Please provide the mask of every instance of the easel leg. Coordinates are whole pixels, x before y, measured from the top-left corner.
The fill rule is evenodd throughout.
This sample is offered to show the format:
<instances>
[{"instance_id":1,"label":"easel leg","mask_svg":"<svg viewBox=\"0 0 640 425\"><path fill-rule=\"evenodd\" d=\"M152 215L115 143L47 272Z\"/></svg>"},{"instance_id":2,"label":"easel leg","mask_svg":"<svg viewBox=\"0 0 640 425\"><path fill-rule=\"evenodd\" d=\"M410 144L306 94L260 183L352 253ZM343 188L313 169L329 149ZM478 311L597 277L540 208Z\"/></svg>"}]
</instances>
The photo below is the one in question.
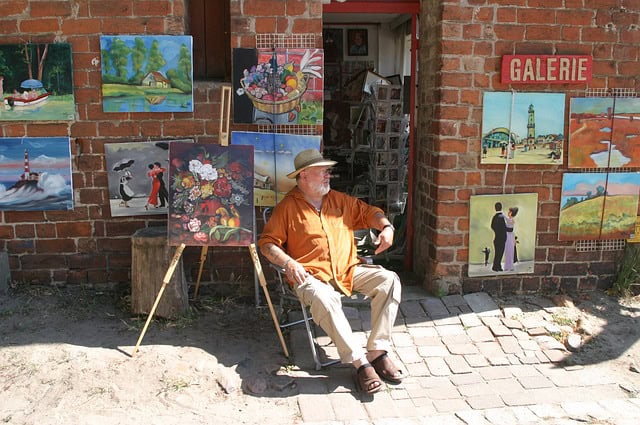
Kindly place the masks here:
<instances>
[{"instance_id":1,"label":"easel leg","mask_svg":"<svg viewBox=\"0 0 640 425\"><path fill-rule=\"evenodd\" d=\"M202 273L208 250L208 245L207 247L206 245L202 247L200 259L200 264L195 287L194 294L194 299L196 299L198 295L199 287L201 279Z\"/></svg>"},{"instance_id":2,"label":"easel leg","mask_svg":"<svg viewBox=\"0 0 640 425\"><path fill-rule=\"evenodd\" d=\"M271 301L269 293L267 288L266 281L256 249L255 244L250 244L249 247L250 252L258 277L261 286L262 286L269 309L277 332L285 355L288 359L289 354L280 326L279 322Z\"/></svg>"},{"instance_id":3,"label":"easel leg","mask_svg":"<svg viewBox=\"0 0 640 425\"><path fill-rule=\"evenodd\" d=\"M163 279L162 285L158 293L143 329L139 337L135 347L131 355L132 358L135 355L151 321L157 307L164 291L173 274L185 247L183 242L177 249L172 259L168 269Z\"/></svg>"}]
</instances>

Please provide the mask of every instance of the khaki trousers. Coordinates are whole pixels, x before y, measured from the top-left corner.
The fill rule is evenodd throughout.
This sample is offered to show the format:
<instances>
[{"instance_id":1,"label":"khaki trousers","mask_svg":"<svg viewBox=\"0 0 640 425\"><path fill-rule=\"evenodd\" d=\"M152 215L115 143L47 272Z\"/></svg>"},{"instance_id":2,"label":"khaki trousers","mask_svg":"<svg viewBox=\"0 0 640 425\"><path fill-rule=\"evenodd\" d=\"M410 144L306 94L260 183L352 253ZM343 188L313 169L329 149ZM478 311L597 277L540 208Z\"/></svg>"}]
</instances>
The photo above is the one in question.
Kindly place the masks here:
<instances>
[{"instance_id":1,"label":"khaki trousers","mask_svg":"<svg viewBox=\"0 0 640 425\"><path fill-rule=\"evenodd\" d=\"M366 351L378 350L391 351L391 335L401 298L401 283L397 274L378 265L360 265L356 267L353 279L353 292L358 292L368 297L371 301L371 331L366 344ZM295 288L295 292L305 305L310 306L312 318L327 334L337 347L340 358L343 363L350 363L364 357L366 352L359 343L352 331L351 326L342 309L341 294L331 285L323 282L309 275L306 280Z\"/></svg>"}]
</instances>

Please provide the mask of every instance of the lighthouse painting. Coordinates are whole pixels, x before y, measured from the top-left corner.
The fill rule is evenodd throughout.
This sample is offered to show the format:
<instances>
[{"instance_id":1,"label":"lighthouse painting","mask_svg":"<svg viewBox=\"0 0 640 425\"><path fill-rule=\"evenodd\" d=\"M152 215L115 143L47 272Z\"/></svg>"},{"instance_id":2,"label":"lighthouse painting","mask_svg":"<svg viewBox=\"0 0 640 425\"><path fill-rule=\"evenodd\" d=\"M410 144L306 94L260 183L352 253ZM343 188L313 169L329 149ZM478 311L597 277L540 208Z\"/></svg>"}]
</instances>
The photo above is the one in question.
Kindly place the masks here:
<instances>
[{"instance_id":1,"label":"lighthouse painting","mask_svg":"<svg viewBox=\"0 0 640 425\"><path fill-rule=\"evenodd\" d=\"M26 137L24 138L0 138L0 210L15 211L73 210L73 196L70 143L68 137Z\"/></svg>"}]
</instances>

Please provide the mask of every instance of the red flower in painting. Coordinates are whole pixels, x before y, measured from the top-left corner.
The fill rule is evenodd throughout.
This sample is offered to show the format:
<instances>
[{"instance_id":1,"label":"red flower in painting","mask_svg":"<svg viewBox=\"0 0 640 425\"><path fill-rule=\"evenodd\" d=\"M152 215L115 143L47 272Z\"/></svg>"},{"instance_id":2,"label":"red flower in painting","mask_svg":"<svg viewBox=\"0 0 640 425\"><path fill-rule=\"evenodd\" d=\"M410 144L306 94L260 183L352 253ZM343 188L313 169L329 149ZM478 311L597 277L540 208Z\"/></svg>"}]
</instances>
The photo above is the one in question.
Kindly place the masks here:
<instances>
[{"instance_id":1,"label":"red flower in painting","mask_svg":"<svg viewBox=\"0 0 640 425\"><path fill-rule=\"evenodd\" d=\"M233 162L229 164L228 164L227 168L229 171L233 180L240 180L243 176L243 168L241 164L237 162Z\"/></svg>"},{"instance_id":2,"label":"red flower in painting","mask_svg":"<svg viewBox=\"0 0 640 425\"><path fill-rule=\"evenodd\" d=\"M222 177L217 179L214 183L214 194L218 197L223 198L227 198L231 196L232 187L229 181L226 177Z\"/></svg>"}]
</instances>

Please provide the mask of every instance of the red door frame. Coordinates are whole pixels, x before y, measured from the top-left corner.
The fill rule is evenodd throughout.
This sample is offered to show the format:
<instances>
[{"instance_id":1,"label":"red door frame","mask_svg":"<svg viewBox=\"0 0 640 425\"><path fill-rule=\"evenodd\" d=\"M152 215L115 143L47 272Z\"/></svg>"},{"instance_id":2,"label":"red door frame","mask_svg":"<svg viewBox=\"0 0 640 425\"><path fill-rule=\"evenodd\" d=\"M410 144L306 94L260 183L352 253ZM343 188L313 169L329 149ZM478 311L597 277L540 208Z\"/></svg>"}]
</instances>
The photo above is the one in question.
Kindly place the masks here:
<instances>
[{"instance_id":1,"label":"red door frame","mask_svg":"<svg viewBox=\"0 0 640 425\"><path fill-rule=\"evenodd\" d=\"M412 89L410 93L410 119L409 142L408 175L408 194L406 206L407 210L406 233L406 253L403 266L405 270L412 270L413 262L413 238L414 234L412 205L413 203L415 135L416 122L415 118L416 98L416 69L419 44L417 37L417 21L420 9L420 4L418 0L412 1L375 0L363 1L352 1L338 2L334 1L323 5L323 13L402 13L411 15L411 26L412 30L411 45L411 75L410 82Z\"/></svg>"}]
</instances>

